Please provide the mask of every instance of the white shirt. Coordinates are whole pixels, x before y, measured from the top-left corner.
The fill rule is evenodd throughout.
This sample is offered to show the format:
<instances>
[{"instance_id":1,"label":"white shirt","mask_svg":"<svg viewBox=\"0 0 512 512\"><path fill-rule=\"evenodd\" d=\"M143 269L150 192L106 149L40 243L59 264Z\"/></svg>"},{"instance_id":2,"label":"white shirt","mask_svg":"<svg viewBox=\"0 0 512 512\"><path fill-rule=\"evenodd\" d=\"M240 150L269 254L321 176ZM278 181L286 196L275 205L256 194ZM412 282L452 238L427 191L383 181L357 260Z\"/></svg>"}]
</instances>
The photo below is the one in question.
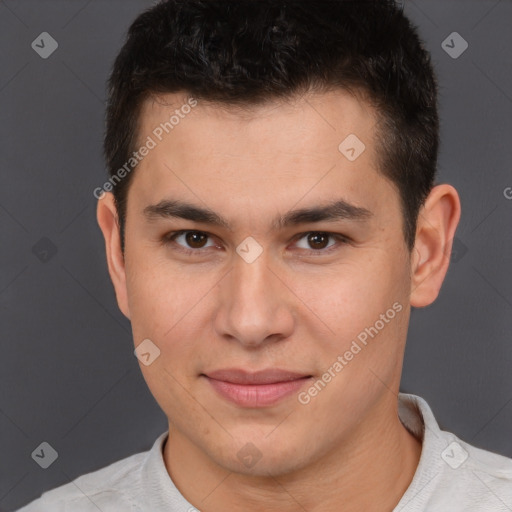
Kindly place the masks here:
<instances>
[{"instance_id":1,"label":"white shirt","mask_svg":"<svg viewBox=\"0 0 512 512\"><path fill-rule=\"evenodd\" d=\"M422 442L422 453L413 480L393 512L512 512L512 459L507 458L469 445L450 433L440 429L427 402L414 395L399 393L399 417L406 428ZM130 456L99 470L80 476L72 482L46 492L38 499L22 508L17 512L152 512L197 512L196 508L186 501L174 484L166 470L162 450L168 431L159 436L150 450Z\"/></svg>"}]
</instances>

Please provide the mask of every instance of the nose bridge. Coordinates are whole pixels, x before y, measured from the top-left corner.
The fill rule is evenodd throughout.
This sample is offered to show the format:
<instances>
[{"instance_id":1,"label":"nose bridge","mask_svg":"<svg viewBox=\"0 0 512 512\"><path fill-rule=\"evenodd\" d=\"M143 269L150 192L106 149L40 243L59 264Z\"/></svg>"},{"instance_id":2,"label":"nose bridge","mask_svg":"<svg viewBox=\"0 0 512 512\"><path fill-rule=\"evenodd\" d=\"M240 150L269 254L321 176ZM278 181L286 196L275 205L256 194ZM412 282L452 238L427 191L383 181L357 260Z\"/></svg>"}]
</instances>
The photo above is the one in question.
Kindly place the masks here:
<instances>
[{"instance_id":1,"label":"nose bridge","mask_svg":"<svg viewBox=\"0 0 512 512\"><path fill-rule=\"evenodd\" d=\"M230 284L230 293L232 301L231 308L237 310L238 314L246 315L250 318L256 318L264 315L268 315L271 310L271 302L277 299L276 295L271 293L274 287L273 279L275 278L269 268L269 262L267 256L263 254L254 261L249 263L241 258L235 261Z\"/></svg>"},{"instance_id":2,"label":"nose bridge","mask_svg":"<svg viewBox=\"0 0 512 512\"><path fill-rule=\"evenodd\" d=\"M263 255L252 262L248 262L240 258L235 262L232 274L233 286L232 292L238 295L240 299L249 298L256 300L263 298L268 294L269 289L273 286L270 277L273 275L269 268L269 264L267 256Z\"/></svg>"},{"instance_id":3,"label":"nose bridge","mask_svg":"<svg viewBox=\"0 0 512 512\"><path fill-rule=\"evenodd\" d=\"M248 345L256 345L265 341L270 336L288 336L293 328L293 319L283 286L270 268L270 262L266 254L263 253L253 261L248 262L241 256L235 258L232 270L221 284L221 300L217 316L216 327L219 334L236 338L241 343Z\"/></svg>"}]
</instances>

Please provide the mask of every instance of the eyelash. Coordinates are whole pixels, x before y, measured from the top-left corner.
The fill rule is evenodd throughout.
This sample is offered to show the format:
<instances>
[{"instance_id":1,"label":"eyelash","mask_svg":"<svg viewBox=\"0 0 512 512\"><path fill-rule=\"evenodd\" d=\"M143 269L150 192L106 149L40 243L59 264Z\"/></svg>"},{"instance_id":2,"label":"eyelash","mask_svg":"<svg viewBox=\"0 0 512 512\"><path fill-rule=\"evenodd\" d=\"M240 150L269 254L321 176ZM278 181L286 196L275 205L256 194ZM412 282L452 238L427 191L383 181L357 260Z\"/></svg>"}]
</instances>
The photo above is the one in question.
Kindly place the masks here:
<instances>
[{"instance_id":1,"label":"eyelash","mask_svg":"<svg viewBox=\"0 0 512 512\"><path fill-rule=\"evenodd\" d=\"M313 234L327 235L328 237L336 239L339 243L339 244L334 244L324 249L314 249L306 250L308 253L316 256L329 254L334 250L338 249L340 244L345 245L350 244L350 238L340 234L322 231L309 231L296 235L294 238L294 243L304 238L308 235ZM213 236L208 233L203 231L193 230L180 230L178 231L170 232L163 237L162 242L167 246L173 244L177 245L177 250L187 255L201 254L205 251L213 247L209 247L196 249L188 249L179 244L174 241L180 235L188 233L195 233L205 235L210 238Z\"/></svg>"}]
</instances>

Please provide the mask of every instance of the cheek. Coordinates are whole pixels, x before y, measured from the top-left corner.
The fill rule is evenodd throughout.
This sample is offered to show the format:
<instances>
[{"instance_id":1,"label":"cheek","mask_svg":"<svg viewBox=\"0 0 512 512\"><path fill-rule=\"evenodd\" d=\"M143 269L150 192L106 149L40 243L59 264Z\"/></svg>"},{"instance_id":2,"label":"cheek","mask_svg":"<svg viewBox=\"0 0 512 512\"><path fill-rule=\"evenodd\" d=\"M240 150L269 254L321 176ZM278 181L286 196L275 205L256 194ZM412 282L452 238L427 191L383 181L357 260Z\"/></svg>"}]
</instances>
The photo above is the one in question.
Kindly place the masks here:
<instances>
[{"instance_id":1,"label":"cheek","mask_svg":"<svg viewBox=\"0 0 512 512\"><path fill-rule=\"evenodd\" d=\"M339 265L322 268L319 272L298 274L294 277L296 294L307 307L313 312L323 328L337 339L346 339L356 335L358 331L369 325L373 325L379 319L379 315L384 313L397 301L403 302L405 296L406 268L404 262L389 257L380 249L365 254L361 253Z\"/></svg>"},{"instance_id":2,"label":"cheek","mask_svg":"<svg viewBox=\"0 0 512 512\"><path fill-rule=\"evenodd\" d=\"M379 380L391 383L396 372L396 362L401 360L407 327L407 269L399 254L389 257L380 250L376 250L366 257L362 255L350 263L338 266L329 272L323 272L310 279L300 278L301 286L300 291L302 300L316 315L306 314L310 320L302 322L308 330L306 337L315 340L315 353L319 360L319 368L323 371L330 369L336 376L326 393L322 392L323 399L318 400L318 404L336 402L342 393L350 407L355 407L361 394L382 386Z\"/></svg>"},{"instance_id":3,"label":"cheek","mask_svg":"<svg viewBox=\"0 0 512 512\"><path fill-rule=\"evenodd\" d=\"M201 288L200 284L196 282L192 283L183 273L172 271L168 264L153 261L145 254L138 255L134 254L126 263L128 301L130 306L132 328L134 333L135 343L140 338L148 338L157 340L161 343L185 320L197 301L196 296L200 294Z\"/></svg>"},{"instance_id":4,"label":"cheek","mask_svg":"<svg viewBox=\"0 0 512 512\"><path fill-rule=\"evenodd\" d=\"M205 353L205 342L210 336L217 281L219 281L218 273L204 269L181 268L165 259L153 260L146 254L141 254L139 258L132 258L127 264L127 284L133 334L135 345L148 338L156 344L160 351L160 362L165 363L165 368L174 374L184 376L185 372L193 372L200 367Z\"/></svg>"}]
</instances>

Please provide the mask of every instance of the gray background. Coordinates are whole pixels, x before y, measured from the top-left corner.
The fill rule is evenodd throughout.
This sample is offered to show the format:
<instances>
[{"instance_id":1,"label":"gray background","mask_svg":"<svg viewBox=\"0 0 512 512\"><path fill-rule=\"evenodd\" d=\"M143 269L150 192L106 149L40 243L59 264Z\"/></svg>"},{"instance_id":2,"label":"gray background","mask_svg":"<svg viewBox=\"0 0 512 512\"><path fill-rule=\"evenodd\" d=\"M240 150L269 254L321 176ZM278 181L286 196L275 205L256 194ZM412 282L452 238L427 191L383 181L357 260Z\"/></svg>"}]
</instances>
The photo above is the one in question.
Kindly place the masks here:
<instances>
[{"instance_id":1,"label":"gray background","mask_svg":"<svg viewBox=\"0 0 512 512\"><path fill-rule=\"evenodd\" d=\"M124 457L149 448L168 424L141 377L127 320L119 313L107 271L102 237L95 220L95 200L91 192L106 180L101 151L106 77L130 22L149 2L130 0L5 0L0 3L0 97L2 121L0 129L0 225L1 229L0 314L0 510L13 510L51 488ZM461 194L463 213L450 269L438 301L429 308L413 311L401 390L421 395L429 402L441 425L472 444L512 457L512 346L510 339L512 311L512 203L503 192L512 185L512 80L510 52L512 45L512 1L433 1L406 1L406 11L419 27L437 67L441 89L442 147L440 158L440 179L454 185ZM59 459L46 470L39 468L30 455L43 440L58 450ZM56 39L60 47L47 59L42 59L30 45L45 30ZM458 59L451 58L441 44L454 31L460 33L470 46Z\"/></svg>"}]
</instances>

